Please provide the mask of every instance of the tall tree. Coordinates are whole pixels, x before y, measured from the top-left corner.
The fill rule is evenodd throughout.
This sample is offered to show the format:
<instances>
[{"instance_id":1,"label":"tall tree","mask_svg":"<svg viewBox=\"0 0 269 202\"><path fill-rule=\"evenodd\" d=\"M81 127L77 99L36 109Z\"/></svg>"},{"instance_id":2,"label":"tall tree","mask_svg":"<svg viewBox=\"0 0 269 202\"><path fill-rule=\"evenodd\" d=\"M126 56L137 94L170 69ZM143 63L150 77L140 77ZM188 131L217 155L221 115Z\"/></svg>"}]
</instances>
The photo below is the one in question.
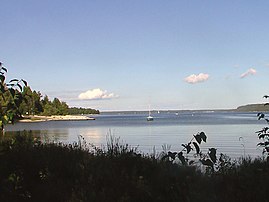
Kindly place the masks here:
<instances>
[{"instance_id":1,"label":"tall tree","mask_svg":"<svg viewBox=\"0 0 269 202\"><path fill-rule=\"evenodd\" d=\"M5 74L7 73L7 69L3 66L2 62L0 62L0 98L1 96L0 103L0 129L2 133L4 128L4 127L8 122L14 123L14 122L17 118L21 117L21 114L19 108L23 101L23 97L22 93L23 89L23 86L27 86L27 82L26 81L22 79L18 80L19 79L13 79L6 83L6 78Z\"/></svg>"}]
</instances>

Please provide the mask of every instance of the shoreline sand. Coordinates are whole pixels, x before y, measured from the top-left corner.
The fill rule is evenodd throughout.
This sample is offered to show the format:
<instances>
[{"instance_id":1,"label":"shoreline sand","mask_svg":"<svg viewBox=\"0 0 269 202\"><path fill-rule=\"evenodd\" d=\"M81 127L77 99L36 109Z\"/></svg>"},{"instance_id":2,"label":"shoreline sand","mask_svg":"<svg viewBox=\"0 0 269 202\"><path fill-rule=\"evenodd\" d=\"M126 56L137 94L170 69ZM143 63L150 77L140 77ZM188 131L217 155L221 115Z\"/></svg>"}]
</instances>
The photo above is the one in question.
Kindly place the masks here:
<instances>
[{"instance_id":1,"label":"shoreline sand","mask_svg":"<svg viewBox=\"0 0 269 202\"><path fill-rule=\"evenodd\" d=\"M95 120L95 118L90 117L83 115L62 115L44 116L33 115L29 116L23 116L23 119L22 119L17 122L36 122L53 121L80 121Z\"/></svg>"}]
</instances>

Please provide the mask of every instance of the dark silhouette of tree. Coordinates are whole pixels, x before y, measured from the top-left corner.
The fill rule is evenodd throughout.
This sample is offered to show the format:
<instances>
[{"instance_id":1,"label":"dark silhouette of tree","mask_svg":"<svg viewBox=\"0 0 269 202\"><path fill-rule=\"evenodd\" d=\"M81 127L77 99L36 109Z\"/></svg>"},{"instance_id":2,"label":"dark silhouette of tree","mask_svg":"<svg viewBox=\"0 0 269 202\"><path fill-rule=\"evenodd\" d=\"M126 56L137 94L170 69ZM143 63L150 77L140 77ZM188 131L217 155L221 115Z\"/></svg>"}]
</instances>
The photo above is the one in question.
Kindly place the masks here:
<instances>
[{"instance_id":1,"label":"dark silhouette of tree","mask_svg":"<svg viewBox=\"0 0 269 202\"><path fill-rule=\"evenodd\" d=\"M24 98L22 93L23 89L23 87L27 86L27 82L25 80L21 79L13 79L8 82L6 82L6 77L7 69L4 67L2 62L0 62L0 126L1 132L3 132L4 126L8 123L14 123L15 120L21 117L21 112L19 108L23 102Z\"/></svg>"}]
</instances>

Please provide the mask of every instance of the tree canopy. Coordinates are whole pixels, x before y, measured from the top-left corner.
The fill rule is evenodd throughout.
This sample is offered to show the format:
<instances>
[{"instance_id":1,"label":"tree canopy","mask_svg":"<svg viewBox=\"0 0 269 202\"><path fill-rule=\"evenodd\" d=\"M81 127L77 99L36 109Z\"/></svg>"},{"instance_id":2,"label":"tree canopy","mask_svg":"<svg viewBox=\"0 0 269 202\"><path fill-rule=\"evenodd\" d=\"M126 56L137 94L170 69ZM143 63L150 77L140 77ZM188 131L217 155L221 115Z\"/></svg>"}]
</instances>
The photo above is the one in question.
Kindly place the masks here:
<instances>
[{"instance_id":1,"label":"tree canopy","mask_svg":"<svg viewBox=\"0 0 269 202\"><path fill-rule=\"evenodd\" d=\"M5 125L10 122L13 123L17 118L21 117L21 114L19 109L21 105L24 100L24 97L22 92L23 88L27 86L27 82L25 80L21 79L13 79L8 82L6 82L6 78L5 74L7 73L7 69L5 68L1 62L0 63L0 128L2 132L3 130Z\"/></svg>"},{"instance_id":2,"label":"tree canopy","mask_svg":"<svg viewBox=\"0 0 269 202\"><path fill-rule=\"evenodd\" d=\"M58 98L54 98L51 102L46 94L44 97L39 91L32 90L25 80L21 79L13 79L6 83L6 74L8 70L7 70L0 61L0 130L3 131L4 127L7 123L14 123L15 120L22 118L23 115L44 115L48 116L53 115L61 115L84 114L99 114L99 111L94 109L88 108L78 108L72 107L70 109L66 102L61 102Z\"/></svg>"},{"instance_id":3,"label":"tree canopy","mask_svg":"<svg viewBox=\"0 0 269 202\"><path fill-rule=\"evenodd\" d=\"M23 88L22 94L25 99L23 101L20 106L20 113L23 115L43 115L47 116L54 115L64 115L85 114L99 114L99 111L94 109L88 108L83 108L69 107L66 102L61 101L57 98L52 99L54 100L49 100L48 96L47 95L43 96L42 95L39 91L32 91L30 87L28 86L27 86Z\"/></svg>"}]
</instances>

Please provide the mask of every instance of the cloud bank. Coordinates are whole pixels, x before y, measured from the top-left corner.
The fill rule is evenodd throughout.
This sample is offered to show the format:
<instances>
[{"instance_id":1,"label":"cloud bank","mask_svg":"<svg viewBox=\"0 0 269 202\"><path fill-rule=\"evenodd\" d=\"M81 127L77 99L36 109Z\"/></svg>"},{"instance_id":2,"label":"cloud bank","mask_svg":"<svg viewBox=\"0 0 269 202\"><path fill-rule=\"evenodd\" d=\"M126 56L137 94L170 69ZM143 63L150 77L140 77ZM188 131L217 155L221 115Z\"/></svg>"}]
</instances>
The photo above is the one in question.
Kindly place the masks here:
<instances>
[{"instance_id":1,"label":"cloud bank","mask_svg":"<svg viewBox=\"0 0 269 202\"><path fill-rule=\"evenodd\" d=\"M80 100L92 100L109 99L119 97L117 96L113 93L109 93L105 90L101 90L100 88L96 88L96 89L89 90L80 94L78 97Z\"/></svg>"},{"instance_id":2,"label":"cloud bank","mask_svg":"<svg viewBox=\"0 0 269 202\"><path fill-rule=\"evenodd\" d=\"M206 81L207 79L208 81L209 75L207 74L201 73L197 75L193 74L189 76L184 79L187 83L193 84Z\"/></svg>"},{"instance_id":3,"label":"cloud bank","mask_svg":"<svg viewBox=\"0 0 269 202\"><path fill-rule=\"evenodd\" d=\"M240 78L244 78L251 75L255 75L257 71L255 69L251 68L250 69L245 72L246 73L241 74Z\"/></svg>"}]
</instances>

